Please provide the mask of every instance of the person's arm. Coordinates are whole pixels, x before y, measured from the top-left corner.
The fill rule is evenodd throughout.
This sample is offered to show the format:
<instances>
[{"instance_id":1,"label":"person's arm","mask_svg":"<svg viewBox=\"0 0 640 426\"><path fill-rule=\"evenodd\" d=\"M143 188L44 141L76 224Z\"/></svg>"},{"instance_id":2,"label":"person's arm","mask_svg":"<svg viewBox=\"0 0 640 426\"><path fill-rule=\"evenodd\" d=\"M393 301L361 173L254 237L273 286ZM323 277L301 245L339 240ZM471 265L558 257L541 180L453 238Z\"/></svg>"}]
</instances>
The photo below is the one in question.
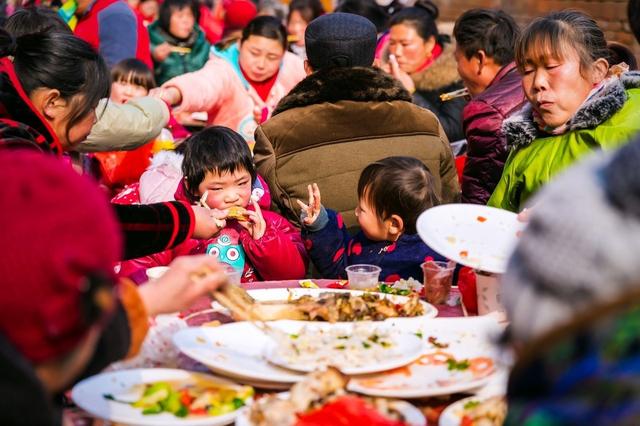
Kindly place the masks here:
<instances>
[{"instance_id":1,"label":"person's arm","mask_svg":"<svg viewBox=\"0 0 640 426\"><path fill-rule=\"evenodd\" d=\"M225 69L226 64L210 59L202 69L175 77L163 84L161 88L152 91L172 105L179 105L180 111L209 111L225 99L229 90L233 90L229 75L230 71ZM165 99L163 90L172 89L177 90L180 96L173 96Z\"/></svg>"},{"instance_id":2,"label":"person's arm","mask_svg":"<svg viewBox=\"0 0 640 426\"><path fill-rule=\"evenodd\" d=\"M352 239L348 233L346 228L340 215L332 210L327 210L323 207L316 221L311 225L304 225L302 232L303 239L305 240L308 253L313 263L323 278L346 278L345 268L349 265L348 258L348 249Z\"/></svg>"},{"instance_id":3,"label":"person's arm","mask_svg":"<svg viewBox=\"0 0 640 426\"><path fill-rule=\"evenodd\" d=\"M306 250L299 231L283 217L265 210L263 214L266 224L265 234L259 239L254 239L246 232L242 232L240 238L241 243L247 255L260 277L264 280L300 279L305 277L307 266Z\"/></svg>"},{"instance_id":4,"label":"person's arm","mask_svg":"<svg viewBox=\"0 0 640 426\"><path fill-rule=\"evenodd\" d=\"M110 69L123 59L136 58L139 34L137 19L134 13L125 2L116 2L99 12L98 16L99 46L99 52L104 58Z\"/></svg>"},{"instance_id":5,"label":"person's arm","mask_svg":"<svg viewBox=\"0 0 640 426\"><path fill-rule=\"evenodd\" d=\"M98 152L128 150L135 149L157 137L169 121L169 109L164 101L151 97L143 97L130 100L124 104L117 104L106 99L101 100L97 108L98 119L86 140L76 146L74 150L80 152Z\"/></svg>"},{"instance_id":6,"label":"person's arm","mask_svg":"<svg viewBox=\"0 0 640 426\"><path fill-rule=\"evenodd\" d=\"M501 130L502 123L504 118L501 113L492 106L482 101L471 101L464 110L465 114L464 126L468 149L462 180L462 203L486 204L500 179L508 153L506 139Z\"/></svg>"},{"instance_id":7,"label":"person's arm","mask_svg":"<svg viewBox=\"0 0 640 426\"><path fill-rule=\"evenodd\" d=\"M145 205L126 205L112 204L118 217L125 239L125 248L124 259L130 259L160 252L173 247L189 238L194 234L195 218L192 208L186 203L175 201Z\"/></svg>"},{"instance_id":8,"label":"person's arm","mask_svg":"<svg viewBox=\"0 0 640 426\"><path fill-rule=\"evenodd\" d=\"M517 177L515 175L515 168L513 159L516 152L514 151L509 155L500 179L487 204L489 206L511 211L517 213L520 209L519 201L516 193L519 192L515 189L519 184Z\"/></svg>"}]
</instances>

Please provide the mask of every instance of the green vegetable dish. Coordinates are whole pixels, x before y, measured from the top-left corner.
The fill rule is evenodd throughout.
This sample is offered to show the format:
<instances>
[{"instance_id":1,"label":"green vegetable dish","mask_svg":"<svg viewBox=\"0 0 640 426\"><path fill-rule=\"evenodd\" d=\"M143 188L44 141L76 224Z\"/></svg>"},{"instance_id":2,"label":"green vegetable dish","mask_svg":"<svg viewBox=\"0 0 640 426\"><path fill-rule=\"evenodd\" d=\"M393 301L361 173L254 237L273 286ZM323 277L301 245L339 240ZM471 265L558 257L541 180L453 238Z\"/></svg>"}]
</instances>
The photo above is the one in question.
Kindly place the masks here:
<instances>
[{"instance_id":1,"label":"green vegetable dish","mask_svg":"<svg viewBox=\"0 0 640 426\"><path fill-rule=\"evenodd\" d=\"M143 415L150 415L168 412L178 417L197 416L218 416L230 413L244 406L253 395L253 389L248 386L229 386L222 384L215 384L211 382L207 382L202 385L196 384L182 384L178 385L168 382L147 383L141 397L136 402L122 401L110 394L103 395L105 399L111 400L116 402L128 404L135 408L141 409Z\"/></svg>"}]
</instances>

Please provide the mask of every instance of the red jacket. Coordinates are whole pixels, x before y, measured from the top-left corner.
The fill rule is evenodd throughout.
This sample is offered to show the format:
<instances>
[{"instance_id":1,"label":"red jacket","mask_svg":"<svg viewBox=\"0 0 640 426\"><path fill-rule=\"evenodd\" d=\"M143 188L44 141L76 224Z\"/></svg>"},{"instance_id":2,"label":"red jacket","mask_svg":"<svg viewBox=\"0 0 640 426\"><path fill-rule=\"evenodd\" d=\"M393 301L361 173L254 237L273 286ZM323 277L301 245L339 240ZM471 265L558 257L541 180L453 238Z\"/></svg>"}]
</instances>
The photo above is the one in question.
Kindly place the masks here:
<instances>
[{"instance_id":1,"label":"red jacket","mask_svg":"<svg viewBox=\"0 0 640 426\"><path fill-rule=\"evenodd\" d=\"M472 99L463 109L463 126L468 146L467 157L462 178L462 203L486 204L501 177L504 164L508 155L508 150L505 136L501 130L504 119L519 109L526 100L522 87L521 78L513 62L503 67L486 90Z\"/></svg>"},{"instance_id":2,"label":"red jacket","mask_svg":"<svg viewBox=\"0 0 640 426\"><path fill-rule=\"evenodd\" d=\"M142 18L135 13L124 0L95 0L88 9L79 19L75 30L75 34L92 45L104 58L110 68L122 60L130 58L136 58L144 62L153 71L153 63L151 59L149 35L143 24Z\"/></svg>"},{"instance_id":3,"label":"red jacket","mask_svg":"<svg viewBox=\"0 0 640 426\"><path fill-rule=\"evenodd\" d=\"M228 221L226 227L214 238L207 240L190 239L170 250L120 263L118 274L123 277L128 277L137 282L141 282L145 277L140 274L141 270L156 266L166 266L177 256L207 253L218 257L221 261L243 270L242 282L297 279L305 278L308 259L300 231L282 216L263 208L262 213L266 223L266 231L262 238L254 240L246 229L233 220ZM140 199L137 186L130 186L111 201L116 203L135 202ZM183 189L180 184L175 194L175 200L186 200Z\"/></svg>"}]
</instances>

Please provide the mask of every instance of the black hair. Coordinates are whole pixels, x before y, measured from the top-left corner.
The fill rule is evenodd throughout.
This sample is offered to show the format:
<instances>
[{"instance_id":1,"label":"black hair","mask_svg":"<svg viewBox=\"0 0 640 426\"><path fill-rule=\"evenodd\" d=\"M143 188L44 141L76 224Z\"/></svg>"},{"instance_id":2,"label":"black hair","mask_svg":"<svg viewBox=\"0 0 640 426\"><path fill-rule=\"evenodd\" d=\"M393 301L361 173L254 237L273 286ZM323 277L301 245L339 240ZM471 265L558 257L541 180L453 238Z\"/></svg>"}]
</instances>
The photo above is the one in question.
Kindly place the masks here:
<instances>
[{"instance_id":1,"label":"black hair","mask_svg":"<svg viewBox=\"0 0 640 426\"><path fill-rule=\"evenodd\" d=\"M289 22L292 14L294 11L298 11L303 19L308 23L309 23L316 18L324 14L325 12L322 5L319 0L292 0L289 6L289 10L287 20Z\"/></svg>"},{"instance_id":2,"label":"black hair","mask_svg":"<svg viewBox=\"0 0 640 426\"><path fill-rule=\"evenodd\" d=\"M124 82L144 87L148 91L156 87L156 84L153 73L145 63L135 58L130 58L118 62L111 70L111 82Z\"/></svg>"},{"instance_id":3,"label":"black hair","mask_svg":"<svg viewBox=\"0 0 640 426\"><path fill-rule=\"evenodd\" d=\"M374 24L378 33L386 31L389 19L389 15L383 7L377 4L375 0L341 0L334 12L349 13L358 15L366 18Z\"/></svg>"},{"instance_id":4,"label":"black hair","mask_svg":"<svg viewBox=\"0 0 640 426\"><path fill-rule=\"evenodd\" d=\"M179 11L186 8L190 8L195 19L195 23L198 23L200 14L198 4L195 0L164 0L161 5L159 10L158 17L159 26L166 32L172 35L169 30L171 17L175 11Z\"/></svg>"},{"instance_id":5,"label":"black hair","mask_svg":"<svg viewBox=\"0 0 640 426\"><path fill-rule=\"evenodd\" d=\"M615 42L609 42L608 47L610 55L610 65L614 65L622 63L626 63L629 67L629 70L638 70L638 65L637 60L634 54L629 47L621 43Z\"/></svg>"},{"instance_id":6,"label":"black hair","mask_svg":"<svg viewBox=\"0 0 640 426\"><path fill-rule=\"evenodd\" d=\"M281 20L272 16L258 16L249 22L246 27L242 30L241 43L247 40L251 35L264 37L270 39L277 40L282 46L284 51L286 51L288 46L287 36L287 32Z\"/></svg>"},{"instance_id":7,"label":"black hair","mask_svg":"<svg viewBox=\"0 0 640 426\"><path fill-rule=\"evenodd\" d=\"M462 51L467 59L471 59L481 50L497 64L503 66L513 61L515 53L515 44L520 33L519 27L510 15L501 10L485 9L472 9L463 13L456 21L453 32L457 45Z\"/></svg>"},{"instance_id":8,"label":"black hair","mask_svg":"<svg viewBox=\"0 0 640 426\"><path fill-rule=\"evenodd\" d=\"M629 0L627 9L628 19L631 30L635 37L636 41L640 42L640 0Z\"/></svg>"},{"instance_id":9,"label":"black hair","mask_svg":"<svg viewBox=\"0 0 640 426\"><path fill-rule=\"evenodd\" d=\"M15 37L18 37L29 34L41 33L58 32L72 34L72 30L54 10L42 7L28 7L19 9L6 19L4 25L4 29Z\"/></svg>"},{"instance_id":10,"label":"black hair","mask_svg":"<svg viewBox=\"0 0 640 426\"><path fill-rule=\"evenodd\" d=\"M418 35L425 41L432 37L440 44L447 42L449 38L445 35L441 35L438 30L436 23L439 13L438 7L431 0L417 0L413 7L404 8L392 16L389 25L391 27L402 24L409 26L415 29Z\"/></svg>"},{"instance_id":11,"label":"black hair","mask_svg":"<svg viewBox=\"0 0 640 426\"><path fill-rule=\"evenodd\" d=\"M0 57L13 56L14 69L22 87L28 96L38 88L57 89L60 93L62 98L69 102L73 98L77 99L70 112L66 132L68 137L70 129L95 109L101 99L109 96L111 82L107 67L101 56L86 42L71 34L57 32L30 34L15 38L4 30L0 30Z\"/></svg>"},{"instance_id":12,"label":"black hair","mask_svg":"<svg viewBox=\"0 0 640 426\"><path fill-rule=\"evenodd\" d=\"M234 173L240 170L246 170L251 175L251 183L255 182L257 176L251 152L247 143L241 135L229 128L222 126L211 126L195 134L184 141L182 145L185 146L181 150L184 154L182 169L185 181L185 192L192 202L199 200L198 187L203 181L207 172L220 174L225 173Z\"/></svg>"},{"instance_id":13,"label":"black hair","mask_svg":"<svg viewBox=\"0 0 640 426\"><path fill-rule=\"evenodd\" d=\"M375 210L377 217L381 220L385 220L395 214L403 219L406 234L415 234L417 218L424 211L440 203L439 198L435 192L434 179L426 165L416 158L401 156L393 156L380 160L368 165L361 173L358 184L358 198L366 200L367 204Z\"/></svg>"}]
</instances>

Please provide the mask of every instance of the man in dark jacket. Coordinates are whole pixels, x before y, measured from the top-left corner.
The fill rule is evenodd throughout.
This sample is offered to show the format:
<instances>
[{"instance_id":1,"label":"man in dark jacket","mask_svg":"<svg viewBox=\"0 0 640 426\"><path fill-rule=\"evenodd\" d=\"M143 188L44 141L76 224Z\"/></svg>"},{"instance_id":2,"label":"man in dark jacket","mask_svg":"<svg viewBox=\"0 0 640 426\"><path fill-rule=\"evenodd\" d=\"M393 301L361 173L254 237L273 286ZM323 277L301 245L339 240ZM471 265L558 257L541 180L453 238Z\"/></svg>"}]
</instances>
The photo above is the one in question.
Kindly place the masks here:
<instances>
[{"instance_id":1,"label":"man in dark jacket","mask_svg":"<svg viewBox=\"0 0 640 426\"><path fill-rule=\"evenodd\" d=\"M304 63L308 76L283 98L274 112L273 117L256 130L255 160L258 171L269 184L274 204L293 223L300 223L296 199L307 199L307 184L317 183L322 191L324 205L343 214L348 227L356 226L354 211L358 203L356 187L360 173L369 163L394 155L412 156L421 160L432 173L437 194L445 202L456 201L460 195L453 158L446 135L434 114L411 103L411 96L393 77L372 66L376 43L376 28L367 18L345 13L334 13L317 18L307 28L305 38L308 60Z\"/></svg>"},{"instance_id":2,"label":"man in dark jacket","mask_svg":"<svg viewBox=\"0 0 640 426\"><path fill-rule=\"evenodd\" d=\"M453 33L457 43L455 55L459 73L473 98L463 109L463 125L468 145L468 151L462 179L462 201L467 203L486 204L501 176L504 164L508 155L506 140L501 128L505 118L518 109L526 101L521 83L521 79L514 62L514 46L519 30L513 18L504 12L488 9L472 9L460 16L456 22Z\"/></svg>"}]
</instances>

